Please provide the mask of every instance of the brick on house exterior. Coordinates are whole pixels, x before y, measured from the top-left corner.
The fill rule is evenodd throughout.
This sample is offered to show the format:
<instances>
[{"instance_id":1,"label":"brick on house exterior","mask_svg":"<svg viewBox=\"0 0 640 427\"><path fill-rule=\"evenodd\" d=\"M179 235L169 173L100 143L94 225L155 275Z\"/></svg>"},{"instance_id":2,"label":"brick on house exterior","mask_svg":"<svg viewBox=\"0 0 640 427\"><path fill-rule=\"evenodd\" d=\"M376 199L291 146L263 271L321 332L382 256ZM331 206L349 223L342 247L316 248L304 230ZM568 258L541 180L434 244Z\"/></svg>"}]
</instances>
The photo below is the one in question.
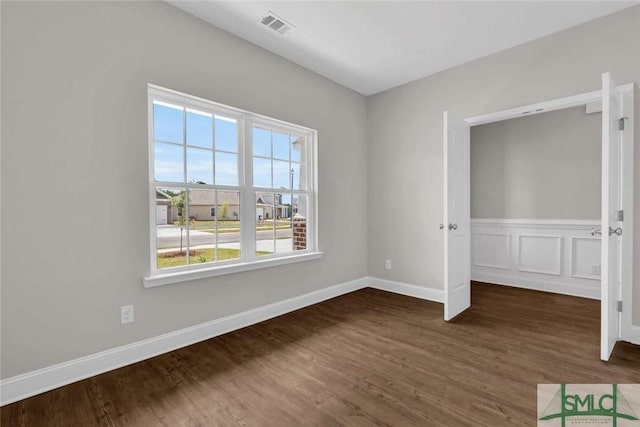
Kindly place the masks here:
<instances>
[{"instance_id":1,"label":"brick on house exterior","mask_svg":"<svg viewBox=\"0 0 640 427\"><path fill-rule=\"evenodd\" d=\"M293 251L301 250L305 250L307 246L306 237L306 218L299 214L295 214L293 218Z\"/></svg>"}]
</instances>

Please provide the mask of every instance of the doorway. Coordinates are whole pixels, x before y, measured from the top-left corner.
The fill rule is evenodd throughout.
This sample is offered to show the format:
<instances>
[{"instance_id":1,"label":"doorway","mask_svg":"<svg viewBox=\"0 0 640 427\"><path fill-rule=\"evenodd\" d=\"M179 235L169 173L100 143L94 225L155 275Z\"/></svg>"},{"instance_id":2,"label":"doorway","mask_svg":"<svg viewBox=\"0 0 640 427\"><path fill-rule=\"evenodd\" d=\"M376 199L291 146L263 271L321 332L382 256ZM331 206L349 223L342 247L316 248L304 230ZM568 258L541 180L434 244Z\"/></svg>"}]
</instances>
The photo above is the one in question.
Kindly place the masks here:
<instances>
[{"instance_id":1,"label":"doorway","mask_svg":"<svg viewBox=\"0 0 640 427\"><path fill-rule=\"evenodd\" d=\"M473 126L574 107L600 103L602 110L602 200L600 226L602 231L601 246L601 283L600 288L601 310L601 359L607 361L617 340L640 342L640 329L632 325L632 317L633 222L633 85L616 86L609 73L602 75L602 89L574 96L539 103L489 114L463 119L445 111L443 115L444 157L444 223L440 225L444 232L444 279L445 320L451 321L471 305L470 292L470 253L471 233L470 210L470 128ZM623 309L625 301L629 306L627 310Z\"/></svg>"},{"instance_id":2,"label":"doorway","mask_svg":"<svg viewBox=\"0 0 640 427\"><path fill-rule=\"evenodd\" d=\"M601 250L599 237L592 234L600 228L601 207L602 131L601 107L595 108L578 106L564 109L471 127L470 151L471 155L471 280L595 299L600 299Z\"/></svg>"}]
</instances>

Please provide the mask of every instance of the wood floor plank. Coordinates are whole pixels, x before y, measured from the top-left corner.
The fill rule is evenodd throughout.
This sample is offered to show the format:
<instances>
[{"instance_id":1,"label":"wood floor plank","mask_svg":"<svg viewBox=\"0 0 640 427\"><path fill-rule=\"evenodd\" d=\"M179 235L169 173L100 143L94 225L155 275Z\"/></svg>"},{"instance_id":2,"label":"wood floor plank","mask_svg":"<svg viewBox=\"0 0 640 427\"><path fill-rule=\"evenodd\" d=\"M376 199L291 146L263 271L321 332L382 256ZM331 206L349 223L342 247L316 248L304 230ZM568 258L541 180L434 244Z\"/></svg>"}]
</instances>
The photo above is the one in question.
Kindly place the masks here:
<instances>
[{"instance_id":1,"label":"wood floor plank","mask_svg":"<svg viewBox=\"0 0 640 427\"><path fill-rule=\"evenodd\" d=\"M472 307L451 323L442 321L442 305L372 289L361 290L234 332L0 408L2 426L400 426L535 426L536 388L538 383L640 383L640 347L619 342L609 363L599 361L599 301L478 283L472 285Z\"/></svg>"}]
</instances>

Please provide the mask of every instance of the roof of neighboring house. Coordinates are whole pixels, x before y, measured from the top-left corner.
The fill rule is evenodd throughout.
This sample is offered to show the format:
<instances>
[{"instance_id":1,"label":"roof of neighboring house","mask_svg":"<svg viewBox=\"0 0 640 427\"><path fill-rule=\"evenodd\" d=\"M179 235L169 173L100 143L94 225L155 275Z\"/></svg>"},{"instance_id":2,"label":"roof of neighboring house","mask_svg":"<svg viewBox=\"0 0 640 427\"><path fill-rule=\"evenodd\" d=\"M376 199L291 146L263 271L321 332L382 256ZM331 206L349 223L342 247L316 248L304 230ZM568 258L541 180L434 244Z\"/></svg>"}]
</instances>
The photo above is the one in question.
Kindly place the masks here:
<instances>
[{"instance_id":1,"label":"roof of neighboring house","mask_svg":"<svg viewBox=\"0 0 640 427\"><path fill-rule=\"evenodd\" d=\"M171 198L171 196L164 192L160 190L156 189L156 199L165 199L170 200Z\"/></svg>"},{"instance_id":2,"label":"roof of neighboring house","mask_svg":"<svg viewBox=\"0 0 640 427\"><path fill-rule=\"evenodd\" d=\"M256 196L256 204L269 205L273 205L274 203L274 195L270 193L261 193Z\"/></svg>"},{"instance_id":3,"label":"roof of neighboring house","mask_svg":"<svg viewBox=\"0 0 640 427\"><path fill-rule=\"evenodd\" d=\"M214 192L211 190L192 190L191 193L189 204L193 206L214 206ZM220 206L225 204L232 205L239 205L239 196L237 192L231 191L222 191L218 190L218 197L216 205ZM256 204L261 205L270 205L281 206L281 201L279 197L274 197L274 193L258 193L256 196Z\"/></svg>"},{"instance_id":4,"label":"roof of neighboring house","mask_svg":"<svg viewBox=\"0 0 640 427\"><path fill-rule=\"evenodd\" d=\"M238 192L230 191L218 191L217 196L217 203L214 203L214 198L215 190L192 190L190 193L190 197L189 204L193 206L213 206L214 204L221 205L225 204L232 205L239 205L239 196Z\"/></svg>"},{"instance_id":5,"label":"roof of neighboring house","mask_svg":"<svg viewBox=\"0 0 640 427\"><path fill-rule=\"evenodd\" d=\"M164 192L160 190L156 189L156 203L162 205L166 205L171 203L171 196Z\"/></svg>"},{"instance_id":6,"label":"roof of neighboring house","mask_svg":"<svg viewBox=\"0 0 640 427\"><path fill-rule=\"evenodd\" d=\"M259 193L256 198L256 205L266 205L270 206L274 205L277 207L285 206L289 206L289 204L283 205L281 195L280 193L275 193L275 199L273 193Z\"/></svg>"},{"instance_id":7,"label":"roof of neighboring house","mask_svg":"<svg viewBox=\"0 0 640 427\"><path fill-rule=\"evenodd\" d=\"M201 205L214 205L214 198L215 190L191 190L189 203L194 206ZM217 204L220 205L224 204L235 205L239 205L239 199L238 192L228 191L218 191L218 199ZM156 188L156 199L157 203L171 203L172 199L171 195Z\"/></svg>"}]
</instances>

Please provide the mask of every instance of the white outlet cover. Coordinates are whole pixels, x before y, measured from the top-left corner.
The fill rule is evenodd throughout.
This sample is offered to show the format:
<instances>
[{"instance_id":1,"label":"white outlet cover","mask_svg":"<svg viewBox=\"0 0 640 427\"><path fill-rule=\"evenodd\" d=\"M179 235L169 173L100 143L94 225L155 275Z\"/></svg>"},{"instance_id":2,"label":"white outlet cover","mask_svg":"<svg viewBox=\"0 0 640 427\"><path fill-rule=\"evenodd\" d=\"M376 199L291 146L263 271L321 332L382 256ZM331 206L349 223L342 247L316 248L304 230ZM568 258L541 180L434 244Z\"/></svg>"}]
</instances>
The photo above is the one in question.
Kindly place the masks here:
<instances>
[{"instance_id":1,"label":"white outlet cover","mask_svg":"<svg viewBox=\"0 0 640 427\"><path fill-rule=\"evenodd\" d=\"M389 270L392 268L392 261L390 260L385 260L385 268Z\"/></svg>"},{"instance_id":2,"label":"white outlet cover","mask_svg":"<svg viewBox=\"0 0 640 427\"><path fill-rule=\"evenodd\" d=\"M133 323L134 319L134 307L133 305L129 305L127 306L122 306L121 309L121 324Z\"/></svg>"}]
</instances>

